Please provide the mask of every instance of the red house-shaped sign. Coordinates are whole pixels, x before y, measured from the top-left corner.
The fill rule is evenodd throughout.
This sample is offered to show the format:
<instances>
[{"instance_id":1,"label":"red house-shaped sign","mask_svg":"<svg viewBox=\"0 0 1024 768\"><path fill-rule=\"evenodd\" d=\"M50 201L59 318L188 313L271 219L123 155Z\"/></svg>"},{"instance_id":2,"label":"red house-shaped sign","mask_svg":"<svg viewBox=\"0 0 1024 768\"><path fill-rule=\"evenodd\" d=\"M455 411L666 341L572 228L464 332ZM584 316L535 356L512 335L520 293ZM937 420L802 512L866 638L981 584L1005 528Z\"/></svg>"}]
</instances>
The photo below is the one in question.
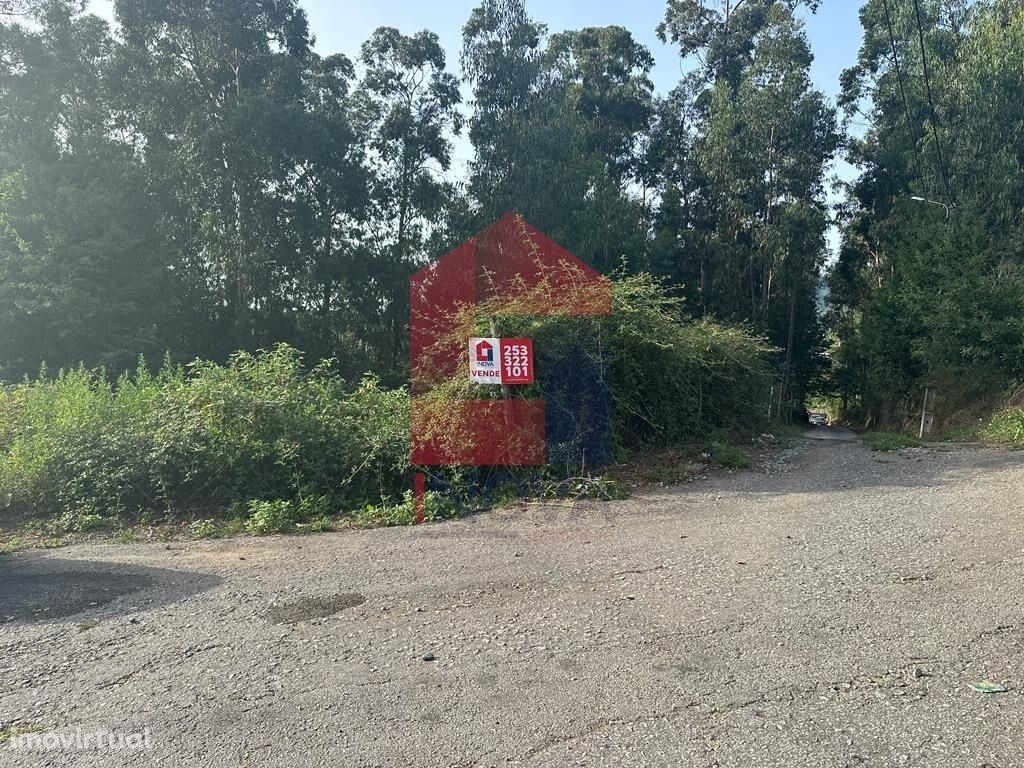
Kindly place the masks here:
<instances>
[{"instance_id":1,"label":"red house-shaped sign","mask_svg":"<svg viewBox=\"0 0 1024 768\"><path fill-rule=\"evenodd\" d=\"M498 299L516 307L516 314L531 316L556 315L608 315L611 310L611 282L511 212L436 261L415 273L410 280L410 385L413 398L410 422L413 465L543 465L545 450L545 401L520 398L448 401L441 407L427 395L434 387L459 375L471 333L460 338L460 318L481 302ZM485 340L475 347L476 360L498 362L498 350ZM458 440L442 439L456 433Z\"/></svg>"}]
</instances>

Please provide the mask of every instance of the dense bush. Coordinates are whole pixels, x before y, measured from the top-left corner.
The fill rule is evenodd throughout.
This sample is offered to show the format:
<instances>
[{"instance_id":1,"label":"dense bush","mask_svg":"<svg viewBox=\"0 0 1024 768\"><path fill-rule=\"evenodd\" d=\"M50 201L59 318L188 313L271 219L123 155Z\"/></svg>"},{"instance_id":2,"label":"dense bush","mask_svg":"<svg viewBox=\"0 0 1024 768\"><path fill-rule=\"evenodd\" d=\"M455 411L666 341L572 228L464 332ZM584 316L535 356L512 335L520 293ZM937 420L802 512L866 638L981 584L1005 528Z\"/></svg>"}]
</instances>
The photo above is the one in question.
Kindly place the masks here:
<instances>
[{"instance_id":1,"label":"dense bush","mask_svg":"<svg viewBox=\"0 0 1024 768\"><path fill-rule=\"evenodd\" d=\"M759 427L765 422L774 376L773 347L745 327L689 318L676 291L650 275L616 276L611 282L612 311L610 316L577 316L549 311L564 305L587 306L593 301L594 285L582 279L572 292L543 281L537 286L514 291L513 297L484 301L453 320L451 333L437 342L439 348L464 357L466 336L520 336L532 338L537 359L538 384L518 391L524 397L544 397L549 412L579 414L583 397L611 397L611 434L618 450L646 446L672 446ZM497 388L470 384L465 371L459 371L449 380L432 384L438 423L429 425L434 433L459 436L460 426L447 421L444 398L503 396ZM571 360L572 381L551 381L550 363Z\"/></svg>"},{"instance_id":2,"label":"dense bush","mask_svg":"<svg viewBox=\"0 0 1024 768\"><path fill-rule=\"evenodd\" d=\"M613 404L612 433L620 449L644 445L671 446L739 428L757 427L765 418L773 376L772 349L766 341L741 326L727 325L709 320L694 320L685 313L682 301L669 286L651 276L642 274L612 279L612 313L610 317L582 318L556 315L523 319L503 318L501 308L493 310L505 335L520 334L532 337L542 359L563 355L575 358L576 369L589 375L607 375ZM555 403L555 407L572 408L573 403ZM599 360L580 359L584 355L599 356Z\"/></svg>"},{"instance_id":3,"label":"dense bush","mask_svg":"<svg viewBox=\"0 0 1024 768\"><path fill-rule=\"evenodd\" d=\"M774 371L771 362L773 350L765 340L740 327L685 317L680 300L673 297L662 284L646 275L617 279L613 284L613 314L611 320L612 373L616 437L627 444L639 442L672 445L723 430L748 429L760 425L765 418Z\"/></svg>"},{"instance_id":4,"label":"dense bush","mask_svg":"<svg viewBox=\"0 0 1024 768\"><path fill-rule=\"evenodd\" d=\"M34 515L65 516L68 527L80 527L98 516L135 516L221 511L231 505L255 503L251 508L265 513L259 502L281 503L284 510L336 510L400 496L407 462L407 397L404 390L383 390L373 378L350 390L323 365L306 371L296 350L283 346L255 355L237 353L226 366L198 362L187 369L167 365L154 376L143 368L111 385L100 371L74 370L16 385L0 395L0 514L9 519Z\"/></svg>"}]
</instances>

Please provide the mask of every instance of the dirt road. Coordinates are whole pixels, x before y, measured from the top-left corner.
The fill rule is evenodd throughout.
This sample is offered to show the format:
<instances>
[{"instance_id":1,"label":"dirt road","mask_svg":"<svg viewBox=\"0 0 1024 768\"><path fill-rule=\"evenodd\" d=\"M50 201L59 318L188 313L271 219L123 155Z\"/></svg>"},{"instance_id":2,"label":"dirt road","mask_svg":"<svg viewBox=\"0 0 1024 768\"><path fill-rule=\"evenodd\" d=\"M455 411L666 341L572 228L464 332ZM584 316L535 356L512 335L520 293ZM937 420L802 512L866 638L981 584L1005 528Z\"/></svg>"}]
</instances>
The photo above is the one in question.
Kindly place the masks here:
<instances>
[{"instance_id":1,"label":"dirt road","mask_svg":"<svg viewBox=\"0 0 1024 768\"><path fill-rule=\"evenodd\" d=\"M1015 768L1024 764L1024 454L965 448L917 450L879 458L857 441L805 441L781 469L724 474L615 503L515 508L454 522L407 529L165 545L92 546L0 558L0 733L12 723L52 737L30 749L21 737L0 744L0 764L12 766L463 766L890 766ZM146 734L148 749L110 751L55 745L58 737L97 731ZM986 678L1009 692L981 694L968 686Z\"/></svg>"}]
</instances>

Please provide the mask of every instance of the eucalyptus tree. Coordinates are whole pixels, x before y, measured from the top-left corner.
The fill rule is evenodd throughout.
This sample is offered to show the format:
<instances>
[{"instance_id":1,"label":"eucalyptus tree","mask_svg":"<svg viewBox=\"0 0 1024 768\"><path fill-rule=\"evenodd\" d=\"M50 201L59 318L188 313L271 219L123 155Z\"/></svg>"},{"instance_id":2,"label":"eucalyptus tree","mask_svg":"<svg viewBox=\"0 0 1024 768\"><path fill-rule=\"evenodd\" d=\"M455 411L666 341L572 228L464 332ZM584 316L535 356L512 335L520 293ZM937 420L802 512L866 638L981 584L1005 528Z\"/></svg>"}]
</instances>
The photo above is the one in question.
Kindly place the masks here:
<instances>
[{"instance_id":1,"label":"eucalyptus tree","mask_svg":"<svg viewBox=\"0 0 1024 768\"><path fill-rule=\"evenodd\" d=\"M791 15L797 8L804 7L814 12L820 4L820 0L668 0L664 18L656 30L661 40L674 43L683 58L694 57L700 62L697 71L704 80L710 83L720 80L733 89L738 88L745 67L751 65L758 37L765 28L771 25L779 12Z\"/></svg>"},{"instance_id":2,"label":"eucalyptus tree","mask_svg":"<svg viewBox=\"0 0 1024 768\"><path fill-rule=\"evenodd\" d=\"M27 15L0 17L0 326L0 376L13 377L35 372L44 361L53 369L84 361L116 372L134 364L140 354L158 355L169 340L166 323L175 299L166 268L169 254L158 231L158 207L147 191L133 151L117 122L104 75L115 45L105 21L81 11L81 3L64 0L47 0L23 5Z\"/></svg>"},{"instance_id":3,"label":"eucalyptus tree","mask_svg":"<svg viewBox=\"0 0 1024 768\"><path fill-rule=\"evenodd\" d=\"M217 0L203 4L182 0L116 0L115 11L123 40L114 72L124 113L137 129L153 188L161 191L167 211L167 236L181 252L180 269L197 311L205 311L210 325L197 327L188 345L204 353L222 356L235 347L251 347L281 336L289 302L281 292L282 274L292 271L296 254L280 247L281 195L296 164L296 141L304 132L295 128L305 118L304 84L314 60L306 16L295 0Z\"/></svg>"},{"instance_id":4,"label":"eucalyptus tree","mask_svg":"<svg viewBox=\"0 0 1024 768\"><path fill-rule=\"evenodd\" d=\"M386 355L380 347L380 308L365 291L371 273L366 222L370 214L371 173L366 160L367 146L355 116L355 69L352 61L340 53L325 57L311 57L303 84L303 113L291 124L292 165L280 190L279 221L276 230L280 250L294 255L292 268L280 274L282 290L286 295L296 343L313 359L336 358L346 374L383 368Z\"/></svg>"},{"instance_id":5,"label":"eucalyptus tree","mask_svg":"<svg viewBox=\"0 0 1024 768\"><path fill-rule=\"evenodd\" d=\"M523 178L523 171L542 148L533 139L539 127L538 118L544 110L553 118L559 105L544 102L539 93L542 64L542 42L547 28L528 17L523 0L484 0L472 12L462 31L463 44L460 58L464 79L473 89L468 134L476 154L470 166L468 190L478 209L480 223L496 218L522 200L524 187L534 187L532 194L540 194L539 179ZM572 134L571 126L548 121L547 126L553 133L561 133L561 146L566 147Z\"/></svg>"},{"instance_id":6,"label":"eucalyptus tree","mask_svg":"<svg viewBox=\"0 0 1024 768\"><path fill-rule=\"evenodd\" d=\"M564 32L547 39L544 26L530 19L521 0L485 0L473 12L463 31L462 68L474 94L469 134L475 150L468 188L479 224L514 209L584 259L604 270L617 268L624 259L639 264L646 247L644 209L631 189L639 174L640 137L646 132L652 110L652 89L649 78L652 61L649 52L622 27L588 28Z\"/></svg>"},{"instance_id":7,"label":"eucalyptus tree","mask_svg":"<svg viewBox=\"0 0 1024 768\"><path fill-rule=\"evenodd\" d=\"M1021 208L1024 119L1020 97L1024 82L1024 7L1005 0L869 0L860 13L865 38L856 63L843 74L842 103L851 121L867 116L868 129L850 142L848 157L862 172L850 189L844 217L844 247L830 277L832 323L836 340L837 378L843 399L859 404L866 418L899 420L902 404L919 401L926 385L939 383L953 409L965 405L956 398L990 397L1010 380L1024 376L1024 269Z\"/></svg>"},{"instance_id":8,"label":"eucalyptus tree","mask_svg":"<svg viewBox=\"0 0 1024 768\"><path fill-rule=\"evenodd\" d=\"M817 361L820 336L815 309L818 275L825 256L824 234L828 224L824 202L826 168L839 142L834 111L821 92L812 87L809 74L812 57L803 25L794 14L800 4L813 9L817 3L774 0L725 0L719 3L671 0L659 32L662 39L676 43L682 57L694 57L699 64L662 107L656 124L654 147L671 147L668 137L679 136L677 154L661 149L658 156L664 184L652 258L672 275L697 280L689 294L702 311L753 324L783 350L783 392L797 400L806 387Z\"/></svg>"},{"instance_id":9,"label":"eucalyptus tree","mask_svg":"<svg viewBox=\"0 0 1024 768\"><path fill-rule=\"evenodd\" d=\"M587 126L586 148L607 160L609 172L617 178L628 179L635 176L641 137L648 129L653 110L653 85L649 77L654 61L648 49L634 39L631 33L623 27L611 26L566 31L552 36L545 52L544 67L565 88L565 95Z\"/></svg>"},{"instance_id":10,"label":"eucalyptus tree","mask_svg":"<svg viewBox=\"0 0 1024 768\"><path fill-rule=\"evenodd\" d=\"M461 99L457 77L446 70L445 54L436 34L425 30L407 37L391 26L377 29L362 46L360 58L365 68L358 96L358 122L366 144L370 175L370 210L367 222L373 265L371 281L363 287L381 307L393 368L398 366L405 339L404 327L407 310L407 279L412 270L427 260L425 249L433 228L452 199L452 184L444 178L452 165L452 139L460 134L464 121L459 109Z\"/></svg>"}]
</instances>

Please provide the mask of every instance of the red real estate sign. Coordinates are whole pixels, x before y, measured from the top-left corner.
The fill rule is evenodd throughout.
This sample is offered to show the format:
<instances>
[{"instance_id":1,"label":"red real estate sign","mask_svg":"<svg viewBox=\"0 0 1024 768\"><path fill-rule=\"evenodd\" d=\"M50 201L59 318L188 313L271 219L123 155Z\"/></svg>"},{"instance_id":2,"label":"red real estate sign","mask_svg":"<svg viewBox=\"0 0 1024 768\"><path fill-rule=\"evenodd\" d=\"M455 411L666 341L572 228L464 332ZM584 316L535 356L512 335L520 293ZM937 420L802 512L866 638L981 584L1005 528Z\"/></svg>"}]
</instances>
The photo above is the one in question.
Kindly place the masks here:
<instances>
[{"instance_id":1,"label":"red real estate sign","mask_svg":"<svg viewBox=\"0 0 1024 768\"><path fill-rule=\"evenodd\" d=\"M528 384L534 381L533 351L531 339L521 338L492 338L472 338L469 342L470 378L473 382L505 385L518 384Z\"/></svg>"},{"instance_id":2,"label":"red real estate sign","mask_svg":"<svg viewBox=\"0 0 1024 768\"><path fill-rule=\"evenodd\" d=\"M501 384L528 384L534 381L532 340L527 338L502 338L500 342Z\"/></svg>"}]
</instances>

